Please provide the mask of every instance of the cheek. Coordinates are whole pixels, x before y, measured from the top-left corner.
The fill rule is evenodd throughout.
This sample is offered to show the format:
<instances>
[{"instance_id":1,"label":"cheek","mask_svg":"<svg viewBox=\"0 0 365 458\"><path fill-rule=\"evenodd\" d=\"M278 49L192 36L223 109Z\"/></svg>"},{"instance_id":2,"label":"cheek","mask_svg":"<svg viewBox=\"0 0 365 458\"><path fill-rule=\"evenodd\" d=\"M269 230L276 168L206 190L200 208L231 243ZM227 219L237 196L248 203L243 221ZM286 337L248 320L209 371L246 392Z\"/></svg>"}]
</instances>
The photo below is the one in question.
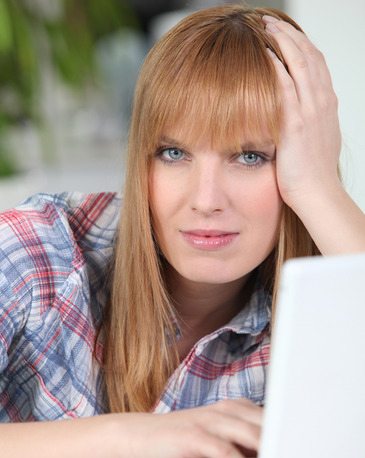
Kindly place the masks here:
<instances>
[{"instance_id":1,"label":"cheek","mask_svg":"<svg viewBox=\"0 0 365 458\"><path fill-rule=\"evenodd\" d=\"M185 193L182 191L185 189L188 182L188 175L182 170L174 170L174 166L164 165L157 161L152 164L149 175L149 200L151 208L153 207L159 215L164 213L168 214L171 211L181 206L186 197Z\"/></svg>"},{"instance_id":2,"label":"cheek","mask_svg":"<svg viewBox=\"0 0 365 458\"><path fill-rule=\"evenodd\" d=\"M269 216L269 215L274 216L280 212L283 203L278 190L276 183L272 184L268 183L267 185L262 187L261 192L260 192L256 203L257 211L264 216L266 215Z\"/></svg>"},{"instance_id":3,"label":"cheek","mask_svg":"<svg viewBox=\"0 0 365 458\"><path fill-rule=\"evenodd\" d=\"M154 229L159 239L162 235L162 228L168 227L167 223L169 220L174 208L178 205L178 188L175 183L168 179L158 171L158 167L151 169L149 180L149 204L152 216Z\"/></svg>"},{"instance_id":4,"label":"cheek","mask_svg":"<svg viewBox=\"0 0 365 458\"><path fill-rule=\"evenodd\" d=\"M267 228L277 227L279 223L283 203L274 176L270 175L265 179L251 184L253 186L247 186L242 195L242 206L245 210L247 216L252 218L251 223L262 224Z\"/></svg>"},{"instance_id":5,"label":"cheek","mask_svg":"<svg viewBox=\"0 0 365 458\"><path fill-rule=\"evenodd\" d=\"M155 168L152 166L149 176L149 205L152 216L154 229L156 230L156 225L160 219L160 208L164 208L162 200L164 195L162 191L160 182L157 178Z\"/></svg>"}]
</instances>

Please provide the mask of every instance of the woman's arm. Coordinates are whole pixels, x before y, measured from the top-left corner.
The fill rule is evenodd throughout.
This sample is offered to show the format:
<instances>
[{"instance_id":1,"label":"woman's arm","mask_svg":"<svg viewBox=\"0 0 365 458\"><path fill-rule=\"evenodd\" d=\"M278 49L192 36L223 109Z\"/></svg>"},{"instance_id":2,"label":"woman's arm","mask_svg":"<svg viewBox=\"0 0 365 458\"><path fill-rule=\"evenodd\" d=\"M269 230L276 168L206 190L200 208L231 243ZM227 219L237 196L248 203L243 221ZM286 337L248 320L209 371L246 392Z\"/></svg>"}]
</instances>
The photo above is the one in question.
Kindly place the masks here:
<instances>
[{"instance_id":1,"label":"woman's arm","mask_svg":"<svg viewBox=\"0 0 365 458\"><path fill-rule=\"evenodd\" d=\"M277 72L279 84L281 86L283 103L283 129L280 143L277 148L277 175L279 189L283 199L296 213L302 221L320 250L325 255L365 251L365 216L345 191L338 177L337 168L341 144L341 137L337 109L337 99L332 87L331 78L324 57L305 35L286 22L264 16L267 31L272 35L279 45L287 65L288 71L274 54L270 53Z\"/></svg>"},{"instance_id":2,"label":"woman's arm","mask_svg":"<svg viewBox=\"0 0 365 458\"><path fill-rule=\"evenodd\" d=\"M338 186L324 188L317 191L313 188L312 192L302 196L292 207L305 225L322 254L326 255L330 255L350 253L365 252L365 216L339 182Z\"/></svg>"},{"instance_id":3,"label":"woman's arm","mask_svg":"<svg viewBox=\"0 0 365 458\"><path fill-rule=\"evenodd\" d=\"M257 456L261 429L263 409L244 399L221 401L213 405L178 411L166 414L134 413L102 415L98 417L50 422L18 423L0 425L0 448L2 456L14 458L75 458L106 458L182 458L188 456L192 458L217 458L226 457L237 458Z\"/></svg>"},{"instance_id":4,"label":"woman's arm","mask_svg":"<svg viewBox=\"0 0 365 458\"><path fill-rule=\"evenodd\" d=\"M2 456L14 458L21 458L25 457L32 458L67 458L76 457L81 458L118 457L123 455L117 453L116 440L117 418L112 415L103 415L103 416L72 420L24 423L9 423L0 425L0 448Z\"/></svg>"}]
</instances>

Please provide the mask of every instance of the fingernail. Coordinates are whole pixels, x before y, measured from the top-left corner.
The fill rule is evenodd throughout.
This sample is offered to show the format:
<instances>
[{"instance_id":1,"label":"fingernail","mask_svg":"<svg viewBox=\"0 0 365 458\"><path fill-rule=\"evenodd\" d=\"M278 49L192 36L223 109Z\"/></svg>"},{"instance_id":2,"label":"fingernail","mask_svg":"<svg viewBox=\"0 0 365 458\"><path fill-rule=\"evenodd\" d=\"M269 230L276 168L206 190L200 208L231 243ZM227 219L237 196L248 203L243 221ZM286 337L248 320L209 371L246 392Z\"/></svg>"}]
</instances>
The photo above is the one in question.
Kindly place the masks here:
<instances>
[{"instance_id":1,"label":"fingernail","mask_svg":"<svg viewBox=\"0 0 365 458\"><path fill-rule=\"evenodd\" d=\"M270 23L266 24L266 25L265 29L270 32L279 32L279 30L273 23Z\"/></svg>"},{"instance_id":2,"label":"fingernail","mask_svg":"<svg viewBox=\"0 0 365 458\"><path fill-rule=\"evenodd\" d=\"M268 15L264 15L263 17L262 15L262 19L266 22L270 23L274 23L279 21L280 20L276 18Z\"/></svg>"}]
</instances>

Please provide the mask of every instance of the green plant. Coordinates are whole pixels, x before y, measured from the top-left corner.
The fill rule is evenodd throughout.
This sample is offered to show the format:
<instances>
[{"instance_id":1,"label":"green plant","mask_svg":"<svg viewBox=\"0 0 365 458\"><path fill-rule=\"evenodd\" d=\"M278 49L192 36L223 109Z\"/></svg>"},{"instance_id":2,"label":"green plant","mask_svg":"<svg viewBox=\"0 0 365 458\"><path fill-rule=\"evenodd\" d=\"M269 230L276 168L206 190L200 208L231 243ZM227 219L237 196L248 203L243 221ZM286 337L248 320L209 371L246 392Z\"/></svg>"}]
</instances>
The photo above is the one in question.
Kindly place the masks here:
<instances>
[{"instance_id":1,"label":"green plant","mask_svg":"<svg viewBox=\"0 0 365 458\"><path fill-rule=\"evenodd\" d=\"M4 139L8 127L18 125L26 120L30 120L36 123L42 123L42 118L39 101L42 65L46 56L54 71L60 79L73 88L80 89L86 81L92 81L97 73L94 57L95 43L101 38L123 27L139 27L134 15L126 0L0 0L0 169L0 176L7 175L15 170L16 166L11 164L11 157L5 154Z\"/></svg>"}]
</instances>

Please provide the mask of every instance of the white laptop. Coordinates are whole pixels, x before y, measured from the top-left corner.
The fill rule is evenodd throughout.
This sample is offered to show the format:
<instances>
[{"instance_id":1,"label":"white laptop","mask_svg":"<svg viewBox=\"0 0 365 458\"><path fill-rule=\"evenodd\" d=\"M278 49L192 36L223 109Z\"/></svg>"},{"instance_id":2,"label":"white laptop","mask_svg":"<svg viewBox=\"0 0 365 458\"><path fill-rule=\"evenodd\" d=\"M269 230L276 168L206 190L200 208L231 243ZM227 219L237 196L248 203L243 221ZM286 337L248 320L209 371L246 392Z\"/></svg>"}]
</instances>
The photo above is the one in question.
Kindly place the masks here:
<instances>
[{"instance_id":1,"label":"white laptop","mask_svg":"<svg viewBox=\"0 0 365 458\"><path fill-rule=\"evenodd\" d=\"M279 294L276 328L273 335L271 363L270 367L260 453L258 458L365 458L365 253L363 254L327 257L303 258L290 261L285 264Z\"/></svg>"}]
</instances>

